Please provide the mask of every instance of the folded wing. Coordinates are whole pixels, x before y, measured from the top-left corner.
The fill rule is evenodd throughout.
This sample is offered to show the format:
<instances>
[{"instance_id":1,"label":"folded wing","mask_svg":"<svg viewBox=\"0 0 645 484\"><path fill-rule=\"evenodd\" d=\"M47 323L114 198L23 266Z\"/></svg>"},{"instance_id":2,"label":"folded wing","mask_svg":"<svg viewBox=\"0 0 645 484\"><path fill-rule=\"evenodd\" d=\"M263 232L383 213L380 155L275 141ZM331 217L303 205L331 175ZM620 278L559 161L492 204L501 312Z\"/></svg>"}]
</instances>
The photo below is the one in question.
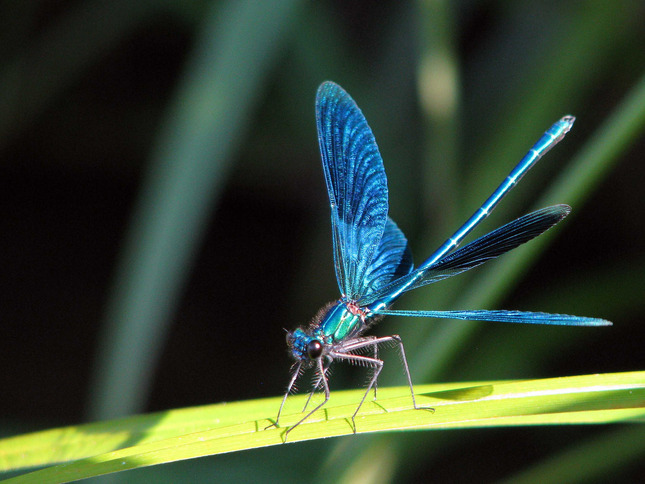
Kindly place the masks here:
<instances>
[{"instance_id":1,"label":"folded wing","mask_svg":"<svg viewBox=\"0 0 645 484\"><path fill-rule=\"evenodd\" d=\"M349 95L339 86L331 82L325 82L318 89L316 100L316 110L318 134L323 167L330 201L334 257L337 281L342 295L350 300L357 300L369 290L371 281L365 281L368 273L380 281L384 273L380 270L369 270L379 249L387 221L388 205L387 181L381 157L374 137L361 111Z\"/></svg>"}]
</instances>

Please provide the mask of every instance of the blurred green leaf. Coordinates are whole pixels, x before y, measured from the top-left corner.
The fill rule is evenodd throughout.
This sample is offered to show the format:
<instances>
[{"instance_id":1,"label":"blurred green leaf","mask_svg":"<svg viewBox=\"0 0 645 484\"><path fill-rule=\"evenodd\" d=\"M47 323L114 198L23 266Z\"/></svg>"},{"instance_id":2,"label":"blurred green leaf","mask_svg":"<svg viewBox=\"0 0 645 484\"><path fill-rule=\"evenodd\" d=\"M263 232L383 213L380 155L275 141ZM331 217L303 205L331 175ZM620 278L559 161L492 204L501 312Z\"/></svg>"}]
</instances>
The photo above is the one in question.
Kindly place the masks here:
<instances>
[{"instance_id":1,"label":"blurred green leaf","mask_svg":"<svg viewBox=\"0 0 645 484\"><path fill-rule=\"evenodd\" d=\"M223 189L233 155L249 125L251 112L261 92L265 77L286 36L298 0L283 0L269 4L248 1L215 3L205 21L181 85L171 105L164 127L159 134L156 149L133 216L108 305L94 380L90 413L96 419L139 412L147 398L153 372L168 331L169 321L182 290L196 250L214 205Z\"/></svg>"}]
</instances>

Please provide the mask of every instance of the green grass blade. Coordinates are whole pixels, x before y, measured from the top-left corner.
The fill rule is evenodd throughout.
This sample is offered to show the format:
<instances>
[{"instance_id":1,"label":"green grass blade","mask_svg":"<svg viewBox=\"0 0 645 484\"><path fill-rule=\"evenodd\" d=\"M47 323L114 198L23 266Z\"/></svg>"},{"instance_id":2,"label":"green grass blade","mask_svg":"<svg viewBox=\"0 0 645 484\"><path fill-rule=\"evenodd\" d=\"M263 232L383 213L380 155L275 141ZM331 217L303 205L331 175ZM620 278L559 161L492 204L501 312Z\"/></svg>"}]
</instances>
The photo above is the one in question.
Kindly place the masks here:
<instances>
[{"instance_id":1,"label":"green grass blade","mask_svg":"<svg viewBox=\"0 0 645 484\"><path fill-rule=\"evenodd\" d=\"M461 178L458 173L459 141L460 134L458 116L460 109L460 69L456 38L453 6L448 2L419 2L419 18L420 48L417 72L417 86L420 105L423 115L423 137L425 143L422 179L424 213L435 218L433 233L448 233L455 226L457 215L456 205L441 203L446 200L453 200L458 190L458 184Z\"/></svg>"},{"instance_id":2,"label":"green grass blade","mask_svg":"<svg viewBox=\"0 0 645 484\"><path fill-rule=\"evenodd\" d=\"M282 444L285 428L299 420L306 395L289 398L280 427L264 429L275 415L280 399L273 398L189 408L98 423L56 429L0 440L0 469L5 471L72 461L13 478L6 482L63 482L131 469L205 456ZM409 430L428 430L533 425L596 424L619 422L645 422L645 371L534 380L436 384L416 387L418 404L435 410L412 410L408 388L396 387L380 389L377 402L367 401L356 420L357 433ZM289 442L293 442L352 434L351 417L364 390L334 392L326 406L289 434Z\"/></svg>"},{"instance_id":3,"label":"green grass blade","mask_svg":"<svg viewBox=\"0 0 645 484\"><path fill-rule=\"evenodd\" d=\"M222 190L232 158L249 123L249 118L271 64L284 40L298 0L284 0L267 5L250 2L230 2L214 7L205 22L183 82L170 108L165 128L161 130L153 159L133 217L110 297L93 388L90 414L95 418L106 418L138 412L147 396L153 369L165 338L170 316L173 312L212 207Z\"/></svg>"}]
</instances>

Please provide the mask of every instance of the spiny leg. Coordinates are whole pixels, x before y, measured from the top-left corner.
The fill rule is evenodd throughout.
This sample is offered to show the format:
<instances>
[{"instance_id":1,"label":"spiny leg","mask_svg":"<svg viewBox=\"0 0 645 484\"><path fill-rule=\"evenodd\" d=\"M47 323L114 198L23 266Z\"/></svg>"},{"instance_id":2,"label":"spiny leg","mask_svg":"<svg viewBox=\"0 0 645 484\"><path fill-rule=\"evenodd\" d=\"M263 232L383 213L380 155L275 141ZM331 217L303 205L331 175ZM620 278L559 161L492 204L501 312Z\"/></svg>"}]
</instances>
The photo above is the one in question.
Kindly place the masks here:
<instances>
[{"instance_id":1,"label":"spiny leg","mask_svg":"<svg viewBox=\"0 0 645 484\"><path fill-rule=\"evenodd\" d=\"M381 343L380 338L371 336L364 337L358 338L354 342L360 343L353 347L354 351L355 350L371 346L371 349L373 356L370 358L374 360L379 360L378 355L378 345ZM374 400L378 399L377 398L377 387L378 381L374 380L373 386L374 392ZM369 377L368 381L373 380L375 368L371 365L368 365L374 370ZM366 341L369 344L361 344ZM343 346L342 350L345 351L345 346Z\"/></svg>"},{"instance_id":2,"label":"spiny leg","mask_svg":"<svg viewBox=\"0 0 645 484\"><path fill-rule=\"evenodd\" d=\"M275 422L265 427L265 430L271 427L279 427L279 420L284 406L287 398L291 391L297 379L300 375L301 368L303 363L299 363L296 365L294 365L294 369L293 373L286 390L285 394L281 402L277 416Z\"/></svg>"},{"instance_id":3,"label":"spiny leg","mask_svg":"<svg viewBox=\"0 0 645 484\"><path fill-rule=\"evenodd\" d=\"M326 378L326 374L330 367L333 360L328 358L324 366L323 375L319 375L308 397L302 410L303 413L306 409L315 393L318 388L322 386L322 380Z\"/></svg>"},{"instance_id":4,"label":"spiny leg","mask_svg":"<svg viewBox=\"0 0 645 484\"><path fill-rule=\"evenodd\" d=\"M378 376L380 369L375 362L380 362L382 368L382 361L377 358L361 357L355 355L351 355L351 352L369 346L376 347L381 344L394 342L398 345L403 365L410 390L413 406L416 409L421 409L434 411L434 409L417 406L408 363L403 343L399 335L392 335L383 337L364 337L351 340L342 345L340 349L341 352L337 352L331 355L332 357L342 359L355 361L374 368L374 374L368 387L366 395L363 398L355 414L357 413L364 401L372 386L376 385Z\"/></svg>"},{"instance_id":5,"label":"spiny leg","mask_svg":"<svg viewBox=\"0 0 645 484\"><path fill-rule=\"evenodd\" d=\"M422 409L429 410L434 412L434 409L430 408L422 407L418 407L416 403L415 395L412 382L407 359L405 352L404 346L402 340L399 335L393 335L389 337L399 345L400 352L404 368L409 385L412 401L415 409Z\"/></svg>"},{"instance_id":6,"label":"spiny leg","mask_svg":"<svg viewBox=\"0 0 645 484\"><path fill-rule=\"evenodd\" d=\"M384 342L388 340L392 341L398 344L403 366L409 386L413 405L414 409L421 410L428 410L434 413L434 409L429 407L421 407L417 406L415 395L410 372L408 363L407 358L405 352L404 345L399 335L392 335L388 337L378 338Z\"/></svg>"},{"instance_id":7,"label":"spiny leg","mask_svg":"<svg viewBox=\"0 0 645 484\"><path fill-rule=\"evenodd\" d=\"M373 358L375 359L379 359L378 356L378 343L374 343L373 346ZM374 380L373 386L374 392L374 400L378 399L377 398L377 391L378 381ZM374 377L374 374L371 376Z\"/></svg>"},{"instance_id":8,"label":"spiny leg","mask_svg":"<svg viewBox=\"0 0 645 484\"><path fill-rule=\"evenodd\" d=\"M356 427L355 418L363 404L367 396L374 385L383 367L383 361L375 358L357 355L341 353L333 353L332 356L346 361L364 365L373 368L373 373L365 393L364 394L352 417L352 422L353 432L356 433Z\"/></svg>"},{"instance_id":9,"label":"spiny leg","mask_svg":"<svg viewBox=\"0 0 645 484\"><path fill-rule=\"evenodd\" d=\"M318 359L317 363L319 372L323 377L321 381L324 391L325 397L323 402L318 405L295 424L286 430L284 437L284 442L286 442L288 434L295 428L306 420L313 414L327 403L330 397L330 392L327 380L324 376L324 372L328 369L329 365L325 367L323 366L322 359Z\"/></svg>"}]
</instances>

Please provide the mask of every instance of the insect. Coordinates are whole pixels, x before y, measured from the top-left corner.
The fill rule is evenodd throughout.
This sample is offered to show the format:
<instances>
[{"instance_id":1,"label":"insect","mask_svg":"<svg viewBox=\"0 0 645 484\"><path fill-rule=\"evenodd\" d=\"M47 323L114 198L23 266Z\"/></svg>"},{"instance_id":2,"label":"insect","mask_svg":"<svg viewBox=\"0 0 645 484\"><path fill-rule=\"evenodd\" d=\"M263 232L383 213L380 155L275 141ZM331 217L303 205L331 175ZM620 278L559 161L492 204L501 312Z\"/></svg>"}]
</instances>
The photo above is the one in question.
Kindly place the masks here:
<instances>
[{"instance_id":1,"label":"insect","mask_svg":"<svg viewBox=\"0 0 645 484\"><path fill-rule=\"evenodd\" d=\"M476 212L427 259L414 269L407 238L388 215L388 189L383 163L374 137L363 114L351 97L337 84L327 81L318 88L316 100L316 118L323 169L330 201L335 271L341 297L322 308L310 324L287 333L288 349L294 360L289 383L273 426L277 427L286 400L303 372L313 368L315 374L313 388L303 410L305 412L311 398L318 389L323 391L325 399L285 432L285 436L328 402L330 395L328 371L335 360L366 366L372 370L365 394L352 416L353 431L357 431L355 418L372 388L376 389L377 380L384 363L378 357L378 347L385 344L399 346L414 408L418 410L402 339L397 335L379 337L364 335L368 328L386 315L576 326L607 326L611 322L601 319L549 313L496 310L421 311L391 310L390 306L405 292L462 273L517 247L543 233L568 215L571 209L566 205L554 205L527 214L481 237L459 249L458 245L492 210L530 168L550 149L563 139L574 123L575 117L565 116L551 126Z\"/></svg>"}]
</instances>

